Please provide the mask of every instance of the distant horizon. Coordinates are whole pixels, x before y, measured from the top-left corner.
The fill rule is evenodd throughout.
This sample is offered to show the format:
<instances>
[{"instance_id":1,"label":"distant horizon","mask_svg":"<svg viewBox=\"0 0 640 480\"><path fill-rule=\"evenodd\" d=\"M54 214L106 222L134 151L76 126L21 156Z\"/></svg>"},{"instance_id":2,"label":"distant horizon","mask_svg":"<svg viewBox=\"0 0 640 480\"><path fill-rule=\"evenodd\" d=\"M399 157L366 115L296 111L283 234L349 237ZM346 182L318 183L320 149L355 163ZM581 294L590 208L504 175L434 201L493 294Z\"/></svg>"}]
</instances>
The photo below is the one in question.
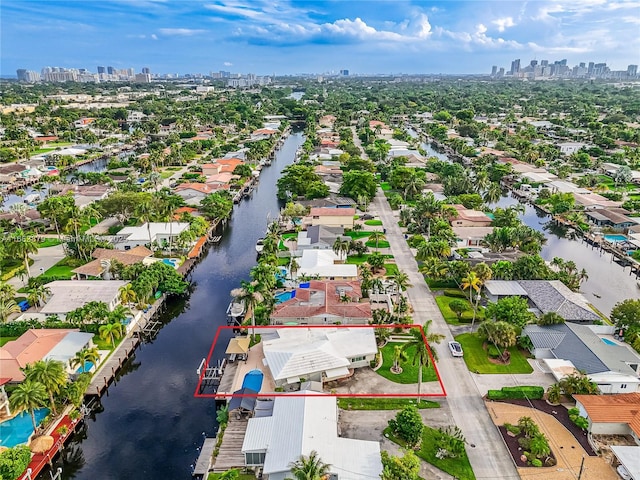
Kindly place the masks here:
<instances>
[{"instance_id":1,"label":"distant horizon","mask_svg":"<svg viewBox=\"0 0 640 480\"><path fill-rule=\"evenodd\" d=\"M532 59L553 61L567 59L570 66L584 62L607 63L612 70L625 70L629 64L640 64L640 4L634 0L594 0L579 2L574 0L496 1L367 0L343 2L324 0L189 0L102 0L98 2L70 2L62 0L4 0L0 20L2 75L15 75L16 70L22 68L39 72L42 67L85 68L94 73L99 65L139 69L146 67L157 73L207 73L222 70L263 75L291 75L347 69L354 74L373 75L380 71L401 74L458 74L490 72L493 65L509 70L511 61L519 58L524 66Z\"/></svg>"}]
</instances>

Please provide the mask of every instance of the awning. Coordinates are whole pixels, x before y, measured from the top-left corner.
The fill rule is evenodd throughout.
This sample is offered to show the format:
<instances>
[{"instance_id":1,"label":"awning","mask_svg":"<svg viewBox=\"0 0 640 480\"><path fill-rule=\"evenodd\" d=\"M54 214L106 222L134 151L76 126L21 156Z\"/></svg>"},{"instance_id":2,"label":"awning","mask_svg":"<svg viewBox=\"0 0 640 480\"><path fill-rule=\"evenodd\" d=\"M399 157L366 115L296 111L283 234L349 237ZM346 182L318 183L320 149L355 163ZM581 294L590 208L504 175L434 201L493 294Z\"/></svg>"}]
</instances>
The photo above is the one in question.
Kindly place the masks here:
<instances>
[{"instance_id":1,"label":"awning","mask_svg":"<svg viewBox=\"0 0 640 480\"><path fill-rule=\"evenodd\" d=\"M325 380L328 380L327 381L351 375L350 374L349 369L346 367L337 367L339 368L330 369L325 371Z\"/></svg>"},{"instance_id":2,"label":"awning","mask_svg":"<svg viewBox=\"0 0 640 480\"><path fill-rule=\"evenodd\" d=\"M286 379L288 384L296 383L300 382L300 378L298 377L291 377Z\"/></svg>"},{"instance_id":3,"label":"awning","mask_svg":"<svg viewBox=\"0 0 640 480\"><path fill-rule=\"evenodd\" d=\"M250 339L247 335L242 337L236 337L231 339L225 353L228 354L243 354L247 353L249 349Z\"/></svg>"}]
</instances>

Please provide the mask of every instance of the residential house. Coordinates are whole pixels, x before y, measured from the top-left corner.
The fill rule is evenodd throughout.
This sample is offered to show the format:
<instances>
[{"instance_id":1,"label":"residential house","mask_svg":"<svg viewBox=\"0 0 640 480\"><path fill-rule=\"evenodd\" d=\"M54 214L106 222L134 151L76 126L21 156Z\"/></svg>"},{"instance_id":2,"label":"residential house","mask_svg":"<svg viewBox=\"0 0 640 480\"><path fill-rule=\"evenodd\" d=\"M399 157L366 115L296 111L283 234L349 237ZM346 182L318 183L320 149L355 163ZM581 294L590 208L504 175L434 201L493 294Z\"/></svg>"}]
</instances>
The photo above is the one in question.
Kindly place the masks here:
<instances>
[{"instance_id":1,"label":"residential house","mask_svg":"<svg viewBox=\"0 0 640 480\"><path fill-rule=\"evenodd\" d=\"M589 433L607 435L630 435L639 446L640 444L640 393L628 393L604 396L598 395L574 395L576 406L580 411L580 415L587 418L589 422Z\"/></svg>"},{"instance_id":2,"label":"residential house","mask_svg":"<svg viewBox=\"0 0 640 480\"><path fill-rule=\"evenodd\" d=\"M320 225L316 225L314 226L310 226L305 230L298 232L297 241L297 249L296 254L302 255L301 251L309 249L327 249L332 250L335 241L339 239L343 241L350 241L352 237L344 236L344 228L340 227L328 227Z\"/></svg>"},{"instance_id":3,"label":"residential house","mask_svg":"<svg viewBox=\"0 0 640 480\"><path fill-rule=\"evenodd\" d=\"M367 367L378 352L373 328L313 328L283 327L274 330L271 334L266 333L262 335L264 362L269 369L276 386L294 385L302 381L323 382L331 381L351 376L356 368Z\"/></svg>"},{"instance_id":4,"label":"residential house","mask_svg":"<svg viewBox=\"0 0 640 480\"><path fill-rule=\"evenodd\" d=\"M113 188L108 185L95 184L97 185L62 185L52 186L51 190L59 195L73 194L75 204L81 209L94 202L106 198Z\"/></svg>"},{"instance_id":5,"label":"residential house","mask_svg":"<svg viewBox=\"0 0 640 480\"><path fill-rule=\"evenodd\" d=\"M8 378L10 383L17 383L23 381L25 377L22 369L29 365L41 360L55 360L62 361L67 368L68 373L73 373L69 364L69 360L75 357L76 353L84 349L93 347L92 339L94 334L81 332L76 329L30 329L18 338L8 342L0 349L0 368L3 378Z\"/></svg>"},{"instance_id":6,"label":"residential house","mask_svg":"<svg viewBox=\"0 0 640 480\"><path fill-rule=\"evenodd\" d=\"M209 186L215 191L218 191L224 189L229 189L232 181L241 178L237 175L234 175L230 172L221 172L221 173L207 176L205 183Z\"/></svg>"},{"instance_id":7,"label":"residential house","mask_svg":"<svg viewBox=\"0 0 640 480\"><path fill-rule=\"evenodd\" d=\"M263 128L253 131L250 137L250 141L257 141L270 138L272 136L278 133L278 130L266 128Z\"/></svg>"},{"instance_id":8,"label":"residential house","mask_svg":"<svg viewBox=\"0 0 640 480\"><path fill-rule=\"evenodd\" d=\"M303 277L333 280L358 280L358 267L354 264L340 263L341 258L332 250L328 249L319 250L315 249L306 249L302 251L302 256L297 259L299 266L297 273L297 277Z\"/></svg>"},{"instance_id":9,"label":"residential house","mask_svg":"<svg viewBox=\"0 0 640 480\"><path fill-rule=\"evenodd\" d=\"M202 174L207 177L211 175L216 175L225 172L233 173L234 169L239 165L244 164L243 159L231 157L233 158L220 158L213 161L215 162L204 164L202 166Z\"/></svg>"},{"instance_id":10,"label":"residential house","mask_svg":"<svg viewBox=\"0 0 640 480\"><path fill-rule=\"evenodd\" d=\"M457 215L451 219L451 223L452 227L490 227L493 220L483 212L466 208L462 205L457 204L452 206L457 210Z\"/></svg>"},{"instance_id":11,"label":"residential house","mask_svg":"<svg viewBox=\"0 0 640 480\"><path fill-rule=\"evenodd\" d=\"M105 280L110 280L109 270L112 261L117 261L125 265L131 265L142 262L153 255L153 252L144 246L138 246L126 251L111 249L99 248L95 249L92 253L93 260L86 264L72 270L78 279L86 279L95 278L105 276Z\"/></svg>"},{"instance_id":12,"label":"residential house","mask_svg":"<svg viewBox=\"0 0 640 480\"><path fill-rule=\"evenodd\" d=\"M330 193L327 198L307 200L299 200L295 202L298 203L306 207L311 208L356 208L356 202L352 199L348 197L344 197L339 195Z\"/></svg>"},{"instance_id":13,"label":"residential house","mask_svg":"<svg viewBox=\"0 0 640 480\"><path fill-rule=\"evenodd\" d=\"M141 245L147 245L156 244L160 246L167 244L176 242L179 235L190 227L189 223L183 222L152 222L143 224L142 226L126 227L119 231L117 235L113 240L114 248L121 250L128 250Z\"/></svg>"},{"instance_id":14,"label":"residential house","mask_svg":"<svg viewBox=\"0 0 640 480\"><path fill-rule=\"evenodd\" d=\"M309 215L304 223L311 226L319 225L333 227L353 228L354 222L354 216L356 212L356 208L321 208L315 207L310 210Z\"/></svg>"},{"instance_id":15,"label":"residential house","mask_svg":"<svg viewBox=\"0 0 640 480\"><path fill-rule=\"evenodd\" d=\"M640 391L640 356L625 346L606 343L587 325L580 325L568 322L562 324L542 326L531 324L524 327L523 334L531 340L531 353L545 364L558 381L565 376L579 371L585 373L591 381L595 382L603 393L623 393Z\"/></svg>"},{"instance_id":16,"label":"residential house","mask_svg":"<svg viewBox=\"0 0 640 480\"><path fill-rule=\"evenodd\" d=\"M596 209L586 212L586 216L590 219L591 222L598 226L612 229L618 231L622 231L630 227L639 224L635 220L627 216L632 213L622 208L611 208L607 209Z\"/></svg>"},{"instance_id":17,"label":"residential house","mask_svg":"<svg viewBox=\"0 0 640 480\"><path fill-rule=\"evenodd\" d=\"M25 166L17 163L11 163L13 164L4 165L0 166L0 183L9 184L14 182L22 178L22 173L29 168Z\"/></svg>"},{"instance_id":18,"label":"residential house","mask_svg":"<svg viewBox=\"0 0 640 480\"><path fill-rule=\"evenodd\" d=\"M204 198L215 191L216 191L214 187L205 183L190 182L188 183L182 183L175 188L175 194L179 196L189 205L199 205Z\"/></svg>"},{"instance_id":19,"label":"residential house","mask_svg":"<svg viewBox=\"0 0 640 480\"><path fill-rule=\"evenodd\" d=\"M556 146L560 149L560 153L567 156L577 152L582 148L586 146L586 144L578 142L565 142L563 143L558 143Z\"/></svg>"},{"instance_id":20,"label":"residential house","mask_svg":"<svg viewBox=\"0 0 640 480\"><path fill-rule=\"evenodd\" d=\"M299 324L314 324L329 325L338 323L345 324L368 324L371 319L371 307L369 302L360 303L362 296L360 281L324 280L326 281L312 280L306 284L302 284L294 292L294 297L275 306L270 318L272 325L280 325L292 323Z\"/></svg>"},{"instance_id":21,"label":"residential house","mask_svg":"<svg viewBox=\"0 0 640 480\"><path fill-rule=\"evenodd\" d=\"M48 315L55 315L64 316L69 312L81 307L92 301L105 302L111 312L120 302L119 294L121 288L129 283L128 281L116 280L105 280L101 281L87 280L59 280L46 284L50 292L50 296L44 306L40 309L40 313Z\"/></svg>"},{"instance_id":22,"label":"residential house","mask_svg":"<svg viewBox=\"0 0 640 480\"><path fill-rule=\"evenodd\" d=\"M451 227L456 236L457 246L458 248L473 247L481 247L485 237L493 232L494 228L490 226L484 227Z\"/></svg>"},{"instance_id":23,"label":"residential house","mask_svg":"<svg viewBox=\"0 0 640 480\"><path fill-rule=\"evenodd\" d=\"M309 391L305 391L305 396L291 396L286 394L275 398L271 415L249 419L242 447L246 466L261 468L262 473L269 476L269 480L281 480L292 477L291 464L303 456L309 456L314 450L325 464L329 464L329 473L328 480L355 480L380 478L382 471L379 442L345 438L339 434L337 401L335 397Z\"/></svg>"},{"instance_id":24,"label":"residential house","mask_svg":"<svg viewBox=\"0 0 640 480\"><path fill-rule=\"evenodd\" d=\"M623 201L618 201L610 200L598 194L588 191L585 193L573 193L576 205L581 206L586 210L614 208L622 206Z\"/></svg>"},{"instance_id":25,"label":"residential house","mask_svg":"<svg viewBox=\"0 0 640 480\"><path fill-rule=\"evenodd\" d=\"M484 284L489 300L496 301L507 296L526 296L529 300L532 307L537 315L553 312L559 314L568 322L591 323L602 320L589 306L587 301L582 294L572 291L559 280L531 280L505 281L489 280Z\"/></svg>"}]
</instances>

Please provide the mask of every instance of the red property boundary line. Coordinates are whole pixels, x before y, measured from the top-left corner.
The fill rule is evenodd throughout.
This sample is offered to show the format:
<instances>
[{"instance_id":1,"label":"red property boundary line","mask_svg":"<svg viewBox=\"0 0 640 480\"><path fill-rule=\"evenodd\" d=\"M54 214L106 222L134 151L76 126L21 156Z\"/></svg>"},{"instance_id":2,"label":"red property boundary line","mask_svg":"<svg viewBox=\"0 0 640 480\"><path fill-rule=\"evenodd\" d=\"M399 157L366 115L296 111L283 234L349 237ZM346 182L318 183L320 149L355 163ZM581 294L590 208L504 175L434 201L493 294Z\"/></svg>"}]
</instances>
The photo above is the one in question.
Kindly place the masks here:
<instances>
[{"instance_id":1,"label":"red property boundary line","mask_svg":"<svg viewBox=\"0 0 640 480\"><path fill-rule=\"evenodd\" d=\"M430 348L422 325L415 324L409 325L392 324L388 325L294 325L244 326L218 326L213 342L206 360L206 365L210 364L214 351L219 339L220 333L225 330L247 330L301 328L305 329L318 328L326 329L331 328L390 328L394 329L399 328L405 329L418 328L420 331L442 392L440 393L421 393L419 397L446 397L447 393ZM218 400L227 399L232 397L271 398L284 395L291 397L301 397L314 396L314 394L290 393L277 392L269 393L247 394L236 394L226 393L224 394L212 393L205 394L200 392L206 368L202 368L194 394L194 398L213 398ZM367 398L373 398L377 397L388 398L416 398L417 392L413 393L350 393L352 394L327 393L324 395L342 398L354 397Z\"/></svg>"}]
</instances>

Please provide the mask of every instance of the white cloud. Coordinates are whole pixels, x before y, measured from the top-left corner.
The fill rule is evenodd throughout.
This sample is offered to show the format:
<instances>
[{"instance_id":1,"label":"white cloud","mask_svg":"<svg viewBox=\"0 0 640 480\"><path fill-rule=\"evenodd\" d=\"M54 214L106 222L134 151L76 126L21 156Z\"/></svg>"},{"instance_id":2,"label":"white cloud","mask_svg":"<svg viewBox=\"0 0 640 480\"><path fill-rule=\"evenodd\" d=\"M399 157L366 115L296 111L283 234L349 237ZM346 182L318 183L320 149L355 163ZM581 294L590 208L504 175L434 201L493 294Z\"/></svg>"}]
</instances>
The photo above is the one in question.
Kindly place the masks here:
<instances>
[{"instance_id":1,"label":"white cloud","mask_svg":"<svg viewBox=\"0 0 640 480\"><path fill-rule=\"evenodd\" d=\"M159 31L162 35L171 36L191 36L199 34L206 32L206 30L200 29L175 28L160 28Z\"/></svg>"},{"instance_id":2,"label":"white cloud","mask_svg":"<svg viewBox=\"0 0 640 480\"><path fill-rule=\"evenodd\" d=\"M154 40L158 40L158 38L156 34L152 34L151 33L150 38Z\"/></svg>"},{"instance_id":3,"label":"white cloud","mask_svg":"<svg viewBox=\"0 0 640 480\"><path fill-rule=\"evenodd\" d=\"M500 18L492 21L493 24L496 25L498 31L500 32L504 32L506 28L508 28L512 27L516 25L512 17L503 17L505 18Z\"/></svg>"},{"instance_id":4,"label":"white cloud","mask_svg":"<svg viewBox=\"0 0 640 480\"><path fill-rule=\"evenodd\" d=\"M233 63L226 61L222 64L225 66L230 67L228 66L233 66Z\"/></svg>"}]
</instances>

